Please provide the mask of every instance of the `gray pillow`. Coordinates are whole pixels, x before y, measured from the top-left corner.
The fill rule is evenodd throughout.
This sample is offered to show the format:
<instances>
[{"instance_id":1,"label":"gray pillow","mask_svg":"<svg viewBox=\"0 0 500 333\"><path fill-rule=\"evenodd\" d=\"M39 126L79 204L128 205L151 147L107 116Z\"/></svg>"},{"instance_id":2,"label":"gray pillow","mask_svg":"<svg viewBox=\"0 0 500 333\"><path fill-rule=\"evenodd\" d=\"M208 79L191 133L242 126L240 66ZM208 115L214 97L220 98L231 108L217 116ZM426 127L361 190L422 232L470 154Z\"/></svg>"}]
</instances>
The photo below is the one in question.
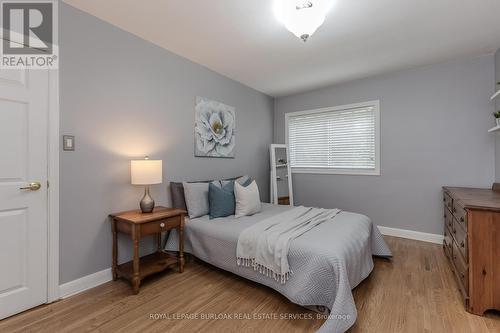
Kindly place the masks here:
<instances>
[{"instance_id":1,"label":"gray pillow","mask_svg":"<svg viewBox=\"0 0 500 333\"><path fill-rule=\"evenodd\" d=\"M175 208L182 209L187 211L187 207L186 205L184 191L183 184L180 182L170 182L170 190L173 208Z\"/></svg>"},{"instance_id":2,"label":"gray pillow","mask_svg":"<svg viewBox=\"0 0 500 333\"><path fill-rule=\"evenodd\" d=\"M183 182L185 200L188 212L190 218L194 218L206 215L209 213L209 198L208 200L209 183L193 183Z\"/></svg>"}]
</instances>

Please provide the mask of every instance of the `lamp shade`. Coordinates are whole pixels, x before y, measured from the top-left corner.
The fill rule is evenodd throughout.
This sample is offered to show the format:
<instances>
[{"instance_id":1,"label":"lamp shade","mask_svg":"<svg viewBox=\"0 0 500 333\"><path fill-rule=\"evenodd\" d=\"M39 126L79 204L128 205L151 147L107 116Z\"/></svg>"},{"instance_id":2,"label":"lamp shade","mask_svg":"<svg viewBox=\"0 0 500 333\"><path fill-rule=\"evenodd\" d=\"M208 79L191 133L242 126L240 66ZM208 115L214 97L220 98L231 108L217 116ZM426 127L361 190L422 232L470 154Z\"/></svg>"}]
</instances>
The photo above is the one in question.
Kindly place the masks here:
<instances>
[{"instance_id":1,"label":"lamp shade","mask_svg":"<svg viewBox=\"0 0 500 333\"><path fill-rule=\"evenodd\" d=\"M131 184L138 185L145 185L162 184L162 160L131 160Z\"/></svg>"}]
</instances>

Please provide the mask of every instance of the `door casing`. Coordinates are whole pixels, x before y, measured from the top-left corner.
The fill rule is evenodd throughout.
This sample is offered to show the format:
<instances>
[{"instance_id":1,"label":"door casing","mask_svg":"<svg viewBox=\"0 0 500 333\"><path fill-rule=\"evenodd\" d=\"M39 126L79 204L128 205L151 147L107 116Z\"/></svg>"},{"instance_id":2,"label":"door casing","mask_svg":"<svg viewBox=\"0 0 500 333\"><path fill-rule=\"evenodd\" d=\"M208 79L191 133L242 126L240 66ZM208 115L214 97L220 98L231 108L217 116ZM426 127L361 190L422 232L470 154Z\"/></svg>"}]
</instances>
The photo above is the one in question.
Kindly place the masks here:
<instances>
[{"instance_id":1,"label":"door casing","mask_svg":"<svg viewBox=\"0 0 500 333\"><path fill-rule=\"evenodd\" d=\"M59 70L49 70L49 90L48 135L48 145L47 149L48 153L47 178L49 183L48 185L47 218L48 224L47 233L47 275L47 303L53 302L59 299L59 174L60 130L59 85Z\"/></svg>"}]
</instances>

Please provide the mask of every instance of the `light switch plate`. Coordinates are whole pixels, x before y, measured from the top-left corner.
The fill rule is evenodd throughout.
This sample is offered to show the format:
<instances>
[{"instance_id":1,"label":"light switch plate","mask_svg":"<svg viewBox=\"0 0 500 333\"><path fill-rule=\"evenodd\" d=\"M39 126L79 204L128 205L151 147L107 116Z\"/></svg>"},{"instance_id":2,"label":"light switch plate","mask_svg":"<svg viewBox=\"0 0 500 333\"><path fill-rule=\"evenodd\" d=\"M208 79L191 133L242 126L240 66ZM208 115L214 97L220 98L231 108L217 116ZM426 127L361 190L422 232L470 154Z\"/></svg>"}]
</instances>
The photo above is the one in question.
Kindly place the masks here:
<instances>
[{"instance_id":1,"label":"light switch plate","mask_svg":"<svg viewBox=\"0 0 500 333\"><path fill-rule=\"evenodd\" d=\"M75 137L73 136L67 135L63 135L63 150L66 151L74 151L75 149Z\"/></svg>"}]
</instances>

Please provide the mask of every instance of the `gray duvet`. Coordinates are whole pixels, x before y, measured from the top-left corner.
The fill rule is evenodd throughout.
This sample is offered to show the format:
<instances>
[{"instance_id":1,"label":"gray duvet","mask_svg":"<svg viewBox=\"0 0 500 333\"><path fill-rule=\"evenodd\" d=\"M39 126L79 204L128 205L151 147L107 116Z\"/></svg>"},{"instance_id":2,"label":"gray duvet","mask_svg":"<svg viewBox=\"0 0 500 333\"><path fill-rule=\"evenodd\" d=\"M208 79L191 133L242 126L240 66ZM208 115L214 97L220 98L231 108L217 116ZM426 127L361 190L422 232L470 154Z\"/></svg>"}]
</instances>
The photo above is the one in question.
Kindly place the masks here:
<instances>
[{"instance_id":1,"label":"gray duvet","mask_svg":"<svg viewBox=\"0 0 500 333\"><path fill-rule=\"evenodd\" d=\"M187 220L185 226L185 251L208 263L248 279L270 287L284 295L292 302L306 307L327 308L330 312L327 319L318 332L344 332L355 323L357 313L351 290L369 275L373 268L372 255L391 257L392 255L377 227L373 225L369 218L363 215L343 211L330 221L323 223L292 241L288 256L290 268L293 272L286 284L282 284L261 274L250 267L238 266L236 262L236 248L239 234L246 228L268 217L281 213L291 207L263 204L263 211L253 216L237 218L233 216L209 220L208 216ZM178 250L178 235L174 230L167 241L166 250L173 251Z\"/></svg>"}]
</instances>

